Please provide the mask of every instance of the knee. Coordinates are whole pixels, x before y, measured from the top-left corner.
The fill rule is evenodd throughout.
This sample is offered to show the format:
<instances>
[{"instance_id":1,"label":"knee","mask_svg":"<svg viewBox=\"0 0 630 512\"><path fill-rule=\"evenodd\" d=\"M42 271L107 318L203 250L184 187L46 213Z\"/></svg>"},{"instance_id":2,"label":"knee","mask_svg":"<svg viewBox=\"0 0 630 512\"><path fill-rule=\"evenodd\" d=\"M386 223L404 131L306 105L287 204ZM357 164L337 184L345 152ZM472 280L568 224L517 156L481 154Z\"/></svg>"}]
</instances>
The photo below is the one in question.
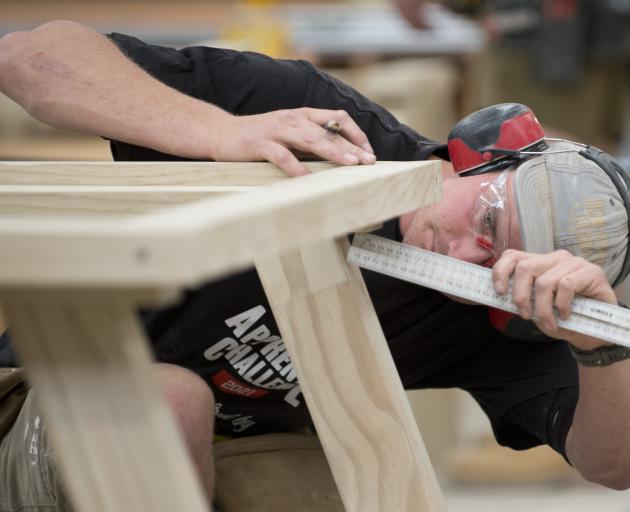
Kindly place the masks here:
<instances>
[{"instance_id":1,"label":"knee","mask_svg":"<svg viewBox=\"0 0 630 512\"><path fill-rule=\"evenodd\" d=\"M158 369L160 385L179 426L186 438L188 443L194 445L198 442L212 442L215 404L213 395L211 390L205 381L193 372L182 367L169 364L159 364Z\"/></svg>"}]
</instances>

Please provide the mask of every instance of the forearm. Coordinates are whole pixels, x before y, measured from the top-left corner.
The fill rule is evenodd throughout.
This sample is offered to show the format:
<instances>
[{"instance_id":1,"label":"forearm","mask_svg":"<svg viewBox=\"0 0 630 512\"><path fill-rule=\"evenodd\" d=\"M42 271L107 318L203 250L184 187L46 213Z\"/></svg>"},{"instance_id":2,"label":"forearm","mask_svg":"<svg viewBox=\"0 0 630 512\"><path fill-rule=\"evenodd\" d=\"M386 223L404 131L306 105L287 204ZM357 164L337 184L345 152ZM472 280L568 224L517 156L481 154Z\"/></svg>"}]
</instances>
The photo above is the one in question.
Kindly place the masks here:
<instances>
[{"instance_id":1,"label":"forearm","mask_svg":"<svg viewBox=\"0 0 630 512\"><path fill-rule=\"evenodd\" d=\"M190 158L211 158L213 150L213 134L209 127L221 125L230 115L216 107L180 93L164 85L150 76L123 55L117 47L105 36L72 22L51 22L30 32L13 33L0 40L0 90L20 104L33 116L49 124L62 128L91 133L140 145Z\"/></svg>"},{"instance_id":2,"label":"forearm","mask_svg":"<svg viewBox=\"0 0 630 512\"><path fill-rule=\"evenodd\" d=\"M580 395L572 426L567 437L566 446L567 456L575 468L587 479L615 489L626 489L630 487L630 418L630 360L625 360L604 368L579 368L580 388Z\"/></svg>"},{"instance_id":3,"label":"forearm","mask_svg":"<svg viewBox=\"0 0 630 512\"><path fill-rule=\"evenodd\" d=\"M547 254L533 254L507 249L493 268L493 279L498 293L505 293L508 288L508 280L512 276L512 300L523 318L533 320L541 331L550 337L568 342L578 349L588 352L611 345L605 341L574 331L561 328L558 324L558 316L565 320L570 318L574 298L579 295L611 304L617 304L616 296L602 268L593 263L560 250ZM573 417L573 422L565 441L566 455L574 467L587 479L615 489L625 489L630 487L630 372L630 360L626 359L606 366L588 367L578 364L579 378L579 396ZM557 416L552 419L555 427L555 421L562 421Z\"/></svg>"},{"instance_id":4,"label":"forearm","mask_svg":"<svg viewBox=\"0 0 630 512\"><path fill-rule=\"evenodd\" d=\"M13 33L0 40L0 91L13 98L35 117L55 126L94 134L185 158L230 161L270 161L290 175L296 176L309 172L292 152L307 153L342 165L373 164L375 157L366 135L346 111L306 108L304 103L290 106L285 105L244 116L233 115L209 102L193 97L192 85L199 81L203 94L220 83L224 88L235 82L230 77L215 73L215 61L198 62L202 69L185 68L194 75L182 93L150 75L125 56L107 37L73 22L51 22L30 32ZM263 98L270 94L266 84L241 83L242 92L231 86L226 92L227 98L239 99L243 94ZM168 68L174 55L179 65L185 57L175 50L153 48L159 62ZM295 78L283 68L281 80L273 85L273 92L291 85ZM331 136L322 126L332 120L342 126L340 135ZM245 74L251 71L245 64Z\"/></svg>"}]
</instances>

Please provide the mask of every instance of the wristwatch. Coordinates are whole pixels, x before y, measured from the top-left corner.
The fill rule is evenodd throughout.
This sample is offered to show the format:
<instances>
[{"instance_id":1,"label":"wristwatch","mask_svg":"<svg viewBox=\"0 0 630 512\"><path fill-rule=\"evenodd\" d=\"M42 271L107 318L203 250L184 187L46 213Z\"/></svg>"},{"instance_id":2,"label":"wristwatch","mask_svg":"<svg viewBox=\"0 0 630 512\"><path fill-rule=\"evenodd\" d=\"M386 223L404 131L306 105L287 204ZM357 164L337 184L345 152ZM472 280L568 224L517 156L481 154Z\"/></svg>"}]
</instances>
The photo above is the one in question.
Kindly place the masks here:
<instances>
[{"instance_id":1,"label":"wristwatch","mask_svg":"<svg viewBox=\"0 0 630 512\"><path fill-rule=\"evenodd\" d=\"M630 348L618 345L613 345L605 346L592 350L583 350L569 344L572 355L578 364L587 367L604 367L609 366L617 362L630 358Z\"/></svg>"}]
</instances>

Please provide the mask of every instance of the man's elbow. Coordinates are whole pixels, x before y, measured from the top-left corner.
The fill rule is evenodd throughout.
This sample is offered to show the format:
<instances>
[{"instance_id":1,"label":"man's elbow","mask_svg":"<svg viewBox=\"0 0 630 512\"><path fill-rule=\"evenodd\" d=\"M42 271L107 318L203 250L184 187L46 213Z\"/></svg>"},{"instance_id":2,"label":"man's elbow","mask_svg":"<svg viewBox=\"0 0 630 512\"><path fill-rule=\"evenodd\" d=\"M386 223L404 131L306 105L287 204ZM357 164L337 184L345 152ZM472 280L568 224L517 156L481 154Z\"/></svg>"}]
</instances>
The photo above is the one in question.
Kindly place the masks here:
<instances>
[{"instance_id":1,"label":"man's elbow","mask_svg":"<svg viewBox=\"0 0 630 512\"><path fill-rule=\"evenodd\" d=\"M608 439L594 439L588 436L578 435L582 431L577 431L571 426L566 439L566 451L567 457L573 467L587 481L598 484L611 489L621 491L630 489L630 446L623 440L610 444Z\"/></svg>"},{"instance_id":2,"label":"man's elbow","mask_svg":"<svg viewBox=\"0 0 630 512\"><path fill-rule=\"evenodd\" d=\"M630 474L626 472L626 474L612 478L607 479L600 482L599 483L604 486L611 489L619 491L625 491L630 489Z\"/></svg>"},{"instance_id":3,"label":"man's elbow","mask_svg":"<svg viewBox=\"0 0 630 512\"><path fill-rule=\"evenodd\" d=\"M621 491L625 491L630 489L630 478L626 477L622 477L624 478L614 479L588 480L608 488L612 490Z\"/></svg>"},{"instance_id":4,"label":"man's elbow","mask_svg":"<svg viewBox=\"0 0 630 512\"><path fill-rule=\"evenodd\" d=\"M61 38L72 37L72 33L87 29L77 23L69 21L52 21L27 32L12 32L0 38L0 91L11 98L32 114L37 110L37 106L47 88L44 83L44 72L49 66L45 64L50 58L50 48Z\"/></svg>"},{"instance_id":5,"label":"man's elbow","mask_svg":"<svg viewBox=\"0 0 630 512\"><path fill-rule=\"evenodd\" d=\"M27 70L29 58L34 50L30 35L30 32L11 32L0 38L0 92L11 98L27 110L29 110L29 100L32 89L26 81Z\"/></svg>"},{"instance_id":6,"label":"man's elbow","mask_svg":"<svg viewBox=\"0 0 630 512\"><path fill-rule=\"evenodd\" d=\"M10 80L14 78L15 69L11 69L15 66L16 58L16 50L20 43L23 32L13 32L7 34L0 38L0 91L5 92Z\"/></svg>"},{"instance_id":7,"label":"man's elbow","mask_svg":"<svg viewBox=\"0 0 630 512\"><path fill-rule=\"evenodd\" d=\"M630 490L630 481L629 477L619 481L614 482L611 484L605 486L613 490L621 491L625 491Z\"/></svg>"},{"instance_id":8,"label":"man's elbow","mask_svg":"<svg viewBox=\"0 0 630 512\"><path fill-rule=\"evenodd\" d=\"M611 468L603 469L597 472L581 471L580 472L585 479L593 483L595 483L614 490L623 491L630 489L630 468L615 467L617 468Z\"/></svg>"},{"instance_id":9,"label":"man's elbow","mask_svg":"<svg viewBox=\"0 0 630 512\"><path fill-rule=\"evenodd\" d=\"M89 30L88 28L76 22L68 20L55 20L43 24L28 31L17 31L8 33L0 38L0 48L9 55L19 54L20 50L25 51L29 49L36 49L38 44L43 48L44 44L50 42L52 38L72 36L72 32L77 32Z\"/></svg>"}]
</instances>

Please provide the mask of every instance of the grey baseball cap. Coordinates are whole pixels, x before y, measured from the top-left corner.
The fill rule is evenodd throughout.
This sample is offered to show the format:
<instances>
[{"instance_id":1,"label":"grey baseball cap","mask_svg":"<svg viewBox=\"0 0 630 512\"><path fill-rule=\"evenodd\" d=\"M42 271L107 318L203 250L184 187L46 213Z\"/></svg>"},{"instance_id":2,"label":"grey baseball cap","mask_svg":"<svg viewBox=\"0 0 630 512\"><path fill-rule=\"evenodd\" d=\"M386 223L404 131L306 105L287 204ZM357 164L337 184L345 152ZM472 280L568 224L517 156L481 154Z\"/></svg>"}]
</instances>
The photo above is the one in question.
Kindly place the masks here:
<instances>
[{"instance_id":1,"label":"grey baseball cap","mask_svg":"<svg viewBox=\"0 0 630 512\"><path fill-rule=\"evenodd\" d=\"M627 212L617 188L608 176L598 165L578 153L582 146L563 141L551 143L545 152L522 163L517 169L514 181L514 190L524 251L535 253L547 253L555 250L564 249L602 267L610 283L614 283L622 268L628 247L628 219ZM557 150L575 149L575 151L557 153Z\"/></svg>"}]
</instances>

